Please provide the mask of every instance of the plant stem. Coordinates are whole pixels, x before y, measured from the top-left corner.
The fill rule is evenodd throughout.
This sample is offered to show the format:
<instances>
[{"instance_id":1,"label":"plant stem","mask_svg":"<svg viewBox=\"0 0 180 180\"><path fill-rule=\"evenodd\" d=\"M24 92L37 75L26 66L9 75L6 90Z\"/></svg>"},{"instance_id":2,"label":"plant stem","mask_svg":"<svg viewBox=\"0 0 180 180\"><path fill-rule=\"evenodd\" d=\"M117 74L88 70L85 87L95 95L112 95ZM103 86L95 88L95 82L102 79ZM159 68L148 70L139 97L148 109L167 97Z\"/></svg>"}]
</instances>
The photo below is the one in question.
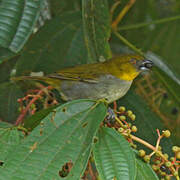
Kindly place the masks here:
<instances>
[{"instance_id":1,"label":"plant stem","mask_svg":"<svg viewBox=\"0 0 180 180\"><path fill-rule=\"evenodd\" d=\"M128 30L140 28L151 25L152 24L160 24L176 20L180 19L180 15L172 17L170 17L157 20L152 21L150 22L140 23L132 25L128 25L124 26L118 28L119 31L126 30Z\"/></svg>"},{"instance_id":2,"label":"plant stem","mask_svg":"<svg viewBox=\"0 0 180 180\"><path fill-rule=\"evenodd\" d=\"M23 120L23 119L30 108L33 103L38 99L40 98L41 94L43 94L44 91L42 90L40 90L38 94L32 99L23 111L19 116L16 121L15 125L19 125Z\"/></svg>"},{"instance_id":3,"label":"plant stem","mask_svg":"<svg viewBox=\"0 0 180 180\"><path fill-rule=\"evenodd\" d=\"M143 140L133 135L131 135L129 136L133 139L131 140L134 140L142 144L152 150L155 151L156 149L154 146ZM127 136L128 134L123 133L123 135Z\"/></svg>"},{"instance_id":4,"label":"plant stem","mask_svg":"<svg viewBox=\"0 0 180 180\"><path fill-rule=\"evenodd\" d=\"M118 1L114 3L110 9L110 13L112 16L115 10L119 5L121 2L122 1Z\"/></svg>"},{"instance_id":5,"label":"plant stem","mask_svg":"<svg viewBox=\"0 0 180 180\"><path fill-rule=\"evenodd\" d=\"M130 138L135 141L140 142L138 143L142 144L152 150L156 153L158 153L160 157L164 159L164 161L168 162L166 161L168 161L161 151L160 151L155 147L147 142L133 135L130 135ZM129 134L125 133L122 133L124 136L129 137ZM174 171L175 173L175 168L173 167L171 167L173 173Z\"/></svg>"},{"instance_id":6,"label":"plant stem","mask_svg":"<svg viewBox=\"0 0 180 180\"><path fill-rule=\"evenodd\" d=\"M139 54L143 56L144 56L144 53L141 51L142 50L137 48L126 39L116 31L114 31L114 34L125 44Z\"/></svg>"},{"instance_id":7,"label":"plant stem","mask_svg":"<svg viewBox=\"0 0 180 180\"><path fill-rule=\"evenodd\" d=\"M129 1L123 9L119 14L115 20L113 21L112 26L113 29L117 29L117 26L122 19L131 7L132 7L136 0L129 0Z\"/></svg>"}]
</instances>

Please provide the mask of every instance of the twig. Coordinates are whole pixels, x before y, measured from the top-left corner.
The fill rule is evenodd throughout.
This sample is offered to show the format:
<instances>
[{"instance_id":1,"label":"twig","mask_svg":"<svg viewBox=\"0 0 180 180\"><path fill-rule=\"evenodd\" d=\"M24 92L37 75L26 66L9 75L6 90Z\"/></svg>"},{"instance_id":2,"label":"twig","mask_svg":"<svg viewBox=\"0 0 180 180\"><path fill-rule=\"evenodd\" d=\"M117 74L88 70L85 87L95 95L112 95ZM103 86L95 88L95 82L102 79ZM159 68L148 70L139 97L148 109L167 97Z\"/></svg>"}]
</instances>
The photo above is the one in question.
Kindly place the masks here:
<instances>
[{"instance_id":1,"label":"twig","mask_svg":"<svg viewBox=\"0 0 180 180\"><path fill-rule=\"evenodd\" d=\"M115 10L121 2L122 1L118 1L114 3L110 9L110 14L112 15L113 14Z\"/></svg>"},{"instance_id":2,"label":"twig","mask_svg":"<svg viewBox=\"0 0 180 180\"><path fill-rule=\"evenodd\" d=\"M114 31L114 33L121 41L132 49L139 54L143 56L144 56L144 54L141 50L137 48L126 39L122 36L116 31Z\"/></svg>"},{"instance_id":3,"label":"twig","mask_svg":"<svg viewBox=\"0 0 180 180\"><path fill-rule=\"evenodd\" d=\"M17 119L15 125L19 125L23 120L23 119L30 108L33 103L40 97L41 97L41 95L44 91L45 90L40 90L37 95L33 97L33 98L22 112Z\"/></svg>"},{"instance_id":4,"label":"twig","mask_svg":"<svg viewBox=\"0 0 180 180\"><path fill-rule=\"evenodd\" d=\"M147 142L131 134L132 135L130 135L126 133L122 133L124 136L129 137L129 135L131 139L136 141L142 144L152 150L153 150L153 152L157 153L162 159L163 157L163 159L166 163L168 161L164 155L163 156L162 152L157 149L155 149L157 148ZM171 167L172 171L175 172L175 168L173 167Z\"/></svg>"},{"instance_id":5,"label":"twig","mask_svg":"<svg viewBox=\"0 0 180 180\"><path fill-rule=\"evenodd\" d=\"M175 20L179 20L180 19L180 15L172 17L170 17L157 20L152 21L150 22L140 23L132 25L128 25L124 26L118 28L118 31L127 30L135 29L140 28L151 25L152 24L160 24L173 21Z\"/></svg>"},{"instance_id":6,"label":"twig","mask_svg":"<svg viewBox=\"0 0 180 180\"><path fill-rule=\"evenodd\" d=\"M115 20L114 20L112 24L112 27L115 31L117 28L117 26L122 19L131 7L132 7L136 0L129 0L129 1L123 9L119 14Z\"/></svg>"},{"instance_id":7,"label":"twig","mask_svg":"<svg viewBox=\"0 0 180 180\"><path fill-rule=\"evenodd\" d=\"M88 162L89 172L89 173L91 177L92 180L96 180L96 178L93 172L92 167L90 161Z\"/></svg>"}]
</instances>

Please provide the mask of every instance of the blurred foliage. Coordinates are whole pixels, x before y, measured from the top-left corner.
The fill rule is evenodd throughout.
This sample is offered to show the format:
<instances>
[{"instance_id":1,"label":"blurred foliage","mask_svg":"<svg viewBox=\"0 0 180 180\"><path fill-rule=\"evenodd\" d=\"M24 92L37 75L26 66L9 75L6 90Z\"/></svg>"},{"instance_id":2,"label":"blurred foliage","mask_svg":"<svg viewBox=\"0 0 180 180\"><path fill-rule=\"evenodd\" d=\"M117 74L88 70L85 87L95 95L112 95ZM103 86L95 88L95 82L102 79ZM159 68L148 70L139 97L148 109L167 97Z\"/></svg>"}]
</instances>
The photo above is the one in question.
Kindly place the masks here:
<instances>
[{"instance_id":1,"label":"blurred foliage","mask_svg":"<svg viewBox=\"0 0 180 180\"><path fill-rule=\"evenodd\" d=\"M7 83L1 83L0 86L0 120L3 121L14 122L14 120L18 117L19 111L19 103L17 102L18 98L22 97L23 95L22 91L21 91L20 87L19 87L13 83L5 82Z\"/></svg>"},{"instance_id":2,"label":"blurred foliage","mask_svg":"<svg viewBox=\"0 0 180 180\"><path fill-rule=\"evenodd\" d=\"M14 57L5 61L4 60L2 64L0 64L0 83L2 83L8 81L9 81L10 75L11 77L12 70L14 67L17 61L18 57L19 56L15 57Z\"/></svg>"}]
</instances>

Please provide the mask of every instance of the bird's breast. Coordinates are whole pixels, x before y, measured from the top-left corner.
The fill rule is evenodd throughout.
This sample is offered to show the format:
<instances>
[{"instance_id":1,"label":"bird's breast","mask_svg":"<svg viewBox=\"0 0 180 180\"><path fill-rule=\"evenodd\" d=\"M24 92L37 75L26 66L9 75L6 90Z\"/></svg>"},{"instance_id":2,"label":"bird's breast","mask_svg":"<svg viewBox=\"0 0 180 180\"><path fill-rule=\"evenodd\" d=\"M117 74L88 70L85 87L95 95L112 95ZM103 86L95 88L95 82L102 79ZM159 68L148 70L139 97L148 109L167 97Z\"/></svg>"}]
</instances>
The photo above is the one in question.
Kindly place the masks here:
<instances>
[{"instance_id":1,"label":"bird's breast","mask_svg":"<svg viewBox=\"0 0 180 180\"><path fill-rule=\"evenodd\" d=\"M111 75L102 75L104 76L100 76L97 83L84 82L78 81L72 81L66 80L68 81L63 81L60 88L64 98L65 98L65 100L84 99L88 98L89 99L100 99L104 98L107 99L108 103L110 103L124 96L129 89L131 85L132 81L128 81L122 80Z\"/></svg>"}]
</instances>

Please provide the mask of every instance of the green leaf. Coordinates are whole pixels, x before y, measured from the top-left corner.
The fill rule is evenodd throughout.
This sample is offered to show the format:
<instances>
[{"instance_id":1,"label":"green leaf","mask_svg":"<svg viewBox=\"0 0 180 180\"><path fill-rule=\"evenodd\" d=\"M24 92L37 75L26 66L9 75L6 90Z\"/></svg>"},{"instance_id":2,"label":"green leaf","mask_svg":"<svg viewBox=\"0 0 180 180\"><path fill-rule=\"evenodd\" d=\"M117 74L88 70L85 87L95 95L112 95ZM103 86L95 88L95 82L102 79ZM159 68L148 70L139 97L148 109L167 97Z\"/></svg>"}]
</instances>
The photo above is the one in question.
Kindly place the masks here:
<instances>
[{"instance_id":1,"label":"green leaf","mask_svg":"<svg viewBox=\"0 0 180 180\"><path fill-rule=\"evenodd\" d=\"M66 163L71 163L73 166L70 172L66 178L73 180L80 179L84 170L86 166L89 155L90 155L93 138L101 122L104 118L106 114L106 107L104 103L96 102L89 100L77 100L65 104L57 108L41 121L41 124L34 129L31 133L14 151L9 157L0 170L0 179L17 180L32 179L34 180L39 179L37 180L62 179L59 176L59 172Z\"/></svg>"},{"instance_id":2,"label":"green leaf","mask_svg":"<svg viewBox=\"0 0 180 180\"><path fill-rule=\"evenodd\" d=\"M97 141L94 146L93 148L93 152L95 160L96 166L98 170L100 177L103 180L110 180L115 179L120 180L135 179L136 172L135 161L135 156L129 144L122 135L118 133L114 130L109 128L104 128L100 129L97 135Z\"/></svg>"},{"instance_id":3,"label":"green leaf","mask_svg":"<svg viewBox=\"0 0 180 180\"><path fill-rule=\"evenodd\" d=\"M23 46L32 32L32 30L38 18L41 7L43 0L14 0L2 0L0 7L0 45L5 48L9 48L10 50L14 52L18 52Z\"/></svg>"},{"instance_id":4,"label":"green leaf","mask_svg":"<svg viewBox=\"0 0 180 180\"><path fill-rule=\"evenodd\" d=\"M17 75L27 74L33 71L37 72L42 71L46 73L51 73L64 67L71 66L77 64L84 64L88 62L87 57L87 53L84 42L82 29L81 22L81 16L80 12L68 12L61 15L57 16L53 19L44 25L32 38L27 44L26 48L21 57L17 63Z\"/></svg>"},{"instance_id":5,"label":"green leaf","mask_svg":"<svg viewBox=\"0 0 180 180\"><path fill-rule=\"evenodd\" d=\"M19 144L21 139L21 134L20 136L21 131L20 133L16 128L8 127L4 128L0 127L0 162L4 162L7 158L8 159L10 153L14 150L15 146ZM1 127L1 122L0 125Z\"/></svg>"},{"instance_id":6,"label":"green leaf","mask_svg":"<svg viewBox=\"0 0 180 180\"><path fill-rule=\"evenodd\" d=\"M52 112L55 107L53 106L46 109L43 109L37 112L33 115L24 120L24 127L29 130L33 130L41 121L43 119L51 112Z\"/></svg>"},{"instance_id":7,"label":"green leaf","mask_svg":"<svg viewBox=\"0 0 180 180\"><path fill-rule=\"evenodd\" d=\"M0 119L4 121L7 121L12 123L15 122L16 119L19 113L18 109L19 107L18 101L17 103L18 98L23 97L23 94L19 87L12 83L3 83L1 84L0 85Z\"/></svg>"},{"instance_id":8,"label":"green leaf","mask_svg":"<svg viewBox=\"0 0 180 180\"><path fill-rule=\"evenodd\" d=\"M56 0L54 0L50 2L51 10L52 14L55 16L61 13L61 14L66 12L69 11L79 11L81 7L81 0L60 0L62 1Z\"/></svg>"},{"instance_id":9,"label":"green leaf","mask_svg":"<svg viewBox=\"0 0 180 180\"><path fill-rule=\"evenodd\" d=\"M82 3L82 10L83 24L84 36L88 53L89 60L92 62L95 62L103 60L111 57L111 53L108 41L110 37L111 26L110 25L110 15L107 0L93 1L95 0L83 0Z\"/></svg>"},{"instance_id":10,"label":"green leaf","mask_svg":"<svg viewBox=\"0 0 180 180\"><path fill-rule=\"evenodd\" d=\"M8 49L6 48L0 47L0 64L6 60L11 58L11 57L15 56L15 53L14 53Z\"/></svg>"},{"instance_id":11,"label":"green leaf","mask_svg":"<svg viewBox=\"0 0 180 180\"><path fill-rule=\"evenodd\" d=\"M17 62L18 57L14 57L14 58L9 59L5 61L1 64L0 65L0 83L1 83L5 82L9 80L11 74L16 62Z\"/></svg>"},{"instance_id":12,"label":"green leaf","mask_svg":"<svg viewBox=\"0 0 180 180\"><path fill-rule=\"evenodd\" d=\"M5 122L0 122L0 128L8 128L12 127L12 124Z\"/></svg>"},{"instance_id":13,"label":"green leaf","mask_svg":"<svg viewBox=\"0 0 180 180\"><path fill-rule=\"evenodd\" d=\"M137 173L136 180L159 180L159 179L156 174L148 163L145 163L142 159L136 158Z\"/></svg>"}]
</instances>

